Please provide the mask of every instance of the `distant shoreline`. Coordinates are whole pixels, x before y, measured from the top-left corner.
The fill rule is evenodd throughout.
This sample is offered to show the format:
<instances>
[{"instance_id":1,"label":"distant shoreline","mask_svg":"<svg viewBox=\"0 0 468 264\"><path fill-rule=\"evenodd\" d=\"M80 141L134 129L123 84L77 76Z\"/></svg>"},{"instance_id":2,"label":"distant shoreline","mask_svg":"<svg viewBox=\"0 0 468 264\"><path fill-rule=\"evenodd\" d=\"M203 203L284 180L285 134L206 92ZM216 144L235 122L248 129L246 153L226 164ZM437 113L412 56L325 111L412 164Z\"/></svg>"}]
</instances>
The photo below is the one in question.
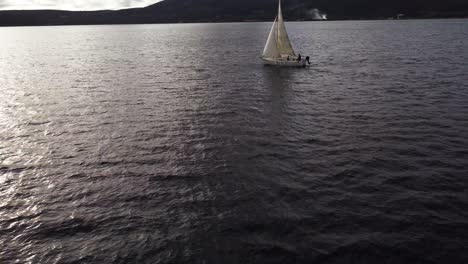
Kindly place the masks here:
<instances>
[{"instance_id":1,"label":"distant shoreline","mask_svg":"<svg viewBox=\"0 0 468 264\"><path fill-rule=\"evenodd\" d=\"M277 13L277 7L274 1L269 4L264 0L209 0L164 0L145 7L115 10L74 11L70 10L0 10L0 26L50 26L73 25L111 25L134 24L166 24L189 23L227 23L250 22L265 22L272 21ZM399 20L418 19L468 19L468 4L459 0L444 0L444 4L440 5L440 0L427 0L423 2L406 1L397 2L390 0L376 2L365 0L356 1L342 0L311 1L301 0L290 0L287 5L283 5L283 16L288 21L320 21L325 18L329 21Z\"/></svg>"},{"instance_id":2,"label":"distant shoreline","mask_svg":"<svg viewBox=\"0 0 468 264\"><path fill-rule=\"evenodd\" d=\"M171 21L166 22L136 23L79 23L49 24L42 23L36 24L28 24L8 25L0 24L0 28L11 27L42 27L65 26L106 26L129 25L141 25L164 24L211 24L234 23L260 23L271 22L271 20L255 20L233 21L225 21L215 20L213 21L185 21L175 22ZM316 20L289 20L285 22L320 22L324 23L328 22L367 21L406 21L429 20L463 20L468 19L468 17L434 17L432 18L414 18L394 19L372 18L350 19L338 19Z\"/></svg>"},{"instance_id":3,"label":"distant shoreline","mask_svg":"<svg viewBox=\"0 0 468 264\"><path fill-rule=\"evenodd\" d=\"M167 24L192 23L228 23L251 22L271 22L274 18L275 14L270 14L270 10L263 10L259 13L237 12L227 9L220 13L213 11L201 14L180 10L172 6L168 9L158 4L144 8L113 10L83 11L47 10L4 10L0 11L0 27L39 26L93 25ZM386 14L372 13L368 15L329 14L327 20L313 19L316 17L311 17L304 13L296 13L293 9L290 13L286 12L284 16L287 21L316 21L320 22L331 21L356 21L385 20L416 20L439 19L468 19L468 11L452 12L438 12L398 13L393 12ZM161 1L161 5L167 1ZM273 7L272 11L275 12Z\"/></svg>"}]
</instances>

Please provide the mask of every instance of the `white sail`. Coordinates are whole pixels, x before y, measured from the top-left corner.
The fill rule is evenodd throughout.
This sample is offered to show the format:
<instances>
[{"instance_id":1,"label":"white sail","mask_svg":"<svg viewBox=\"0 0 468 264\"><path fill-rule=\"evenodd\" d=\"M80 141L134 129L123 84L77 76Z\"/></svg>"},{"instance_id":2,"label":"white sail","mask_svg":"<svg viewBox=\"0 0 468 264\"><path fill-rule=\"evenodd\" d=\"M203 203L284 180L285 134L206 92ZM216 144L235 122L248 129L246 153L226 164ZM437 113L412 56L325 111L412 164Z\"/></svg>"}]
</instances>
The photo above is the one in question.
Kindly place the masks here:
<instances>
[{"instance_id":1,"label":"white sail","mask_svg":"<svg viewBox=\"0 0 468 264\"><path fill-rule=\"evenodd\" d=\"M279 0L278 14L277 25L278 23L277 36L277 45L279 53L283 56L296 56L296 55L293 48L288 36L285 26L282 14L281 5L281 0Z\"/></svg>"},{"instance_id":2,"label":"white sail","mask_svg":"<svg viewBox=\"0 0 468 264\"><path fill-rule=\"evenodd\" d=\"M272 27L264 49L263 56L265 58L270 58L274 59L289 56L294 57L296 56L288 36L284 23L281 7L281 1L279 0L278 12L278 16L276 17Z\"/></svg>"},{"instance_id":3,"label":"white sail","mask_svg":"<svg viewBox=\"0 0 468 264\"><path fill-rule=\"evenodd\" d=\"M279 58L280 54L277 47L277 39L278 25L276 17L275 20L270 31L265 47L263 53L263 57L268 58Z\"/></svg>"}]
</instances>

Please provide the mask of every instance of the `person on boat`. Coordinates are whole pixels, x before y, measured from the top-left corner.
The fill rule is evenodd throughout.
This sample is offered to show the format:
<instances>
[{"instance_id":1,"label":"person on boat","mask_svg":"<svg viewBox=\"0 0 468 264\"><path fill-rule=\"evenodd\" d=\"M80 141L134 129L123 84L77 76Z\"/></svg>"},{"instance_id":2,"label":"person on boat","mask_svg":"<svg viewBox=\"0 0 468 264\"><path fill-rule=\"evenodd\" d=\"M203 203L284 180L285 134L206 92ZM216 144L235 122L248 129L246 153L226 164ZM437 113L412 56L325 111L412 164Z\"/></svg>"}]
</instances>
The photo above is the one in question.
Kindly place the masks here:
<instances>
[{"instance_id":1,"label":"person on boat","mask_svg":"<svg viewBox=\"0 0 468 264\"><path fill-rule=\"evenodd\" d=\"M309 65L311 64L310 61L310 57L308 56L307 55L305 59L306 61Z\"/></svg>"},{"instance_id":2,"label":"person on boat","mask_svg":"<svg viewBox=\"0 0 468 264\"><path fill-rule=\"evenodd\" d=\"M289 55L288 57L287 55L287 61L291 60L290 59Z\"/></svg>"},{"instance_id":3,"label":"person on boat","mask_svg":"<svg viewBox=\"0 0 468 264\"><path fill-rule=\"evenodd\" d=\"M297 62L298 61L299 63L302 59L301 54L298 54Z\"/></svg>"}]
</instances>

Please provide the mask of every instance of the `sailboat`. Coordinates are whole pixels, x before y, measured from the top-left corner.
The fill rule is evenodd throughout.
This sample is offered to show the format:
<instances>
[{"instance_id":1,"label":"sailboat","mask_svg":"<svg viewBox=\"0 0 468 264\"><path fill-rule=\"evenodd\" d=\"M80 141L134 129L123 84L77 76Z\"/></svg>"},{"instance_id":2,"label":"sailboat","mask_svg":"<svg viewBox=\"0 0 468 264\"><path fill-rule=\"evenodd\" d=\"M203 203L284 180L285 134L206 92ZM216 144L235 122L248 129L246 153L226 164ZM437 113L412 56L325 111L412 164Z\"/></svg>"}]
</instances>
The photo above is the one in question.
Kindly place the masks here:
<instances>
[{"instance_id":1,"label":"sailboat","mask_svg":"<svg viewBox=\"0 0 468 264\"><path fill-rule=\"evenodd\" d=\"M275 19L271 29L261 58L266 65L288 66L291 67L305 67L308 62L307 60L302 58L299 60L293 48L288 36L284 22L282 14L281 4L281 0L279 0L278 13Z\"/></svg>"}]
</instances>

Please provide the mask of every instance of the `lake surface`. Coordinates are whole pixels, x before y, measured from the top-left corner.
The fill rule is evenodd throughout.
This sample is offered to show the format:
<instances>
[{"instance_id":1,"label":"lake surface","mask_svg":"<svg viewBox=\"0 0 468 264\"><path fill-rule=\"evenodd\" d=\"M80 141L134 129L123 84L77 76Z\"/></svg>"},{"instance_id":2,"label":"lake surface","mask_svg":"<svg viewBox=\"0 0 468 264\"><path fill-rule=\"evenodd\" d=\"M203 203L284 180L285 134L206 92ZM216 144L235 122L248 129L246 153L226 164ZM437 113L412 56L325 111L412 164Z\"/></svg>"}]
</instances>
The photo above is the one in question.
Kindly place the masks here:
<instances>
[{"instance_id":1,"label":"lake surface","mask_svg":"<svg viewBox=\"0 0 468 264\"><path fill-rule=\"evenodd\" d=\"M263 66L259 60L271 23L84 26L0 28L0 263L468 263L468 20L422 20L417 21L307 22L286 23L291 39L300 53L311 56L312 66L306 69L285 69Z\"/></svg>"}]
</instances>

